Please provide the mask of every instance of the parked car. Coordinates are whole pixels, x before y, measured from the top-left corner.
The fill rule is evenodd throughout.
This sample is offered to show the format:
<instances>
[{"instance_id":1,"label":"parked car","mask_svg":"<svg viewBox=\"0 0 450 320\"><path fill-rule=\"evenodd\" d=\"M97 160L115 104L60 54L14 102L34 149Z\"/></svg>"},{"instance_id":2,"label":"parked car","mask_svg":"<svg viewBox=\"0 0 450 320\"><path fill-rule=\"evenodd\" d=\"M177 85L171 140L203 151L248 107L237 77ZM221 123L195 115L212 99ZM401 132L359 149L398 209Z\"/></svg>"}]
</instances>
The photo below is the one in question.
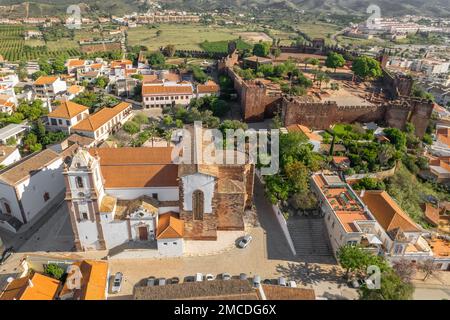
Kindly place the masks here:
<instances>
[{"instance_id":1,"label":"parked car","mask_svg":"<svg viewBox=\"0 0 450 320\"><path fill-rule=\"evenodd\" d=\"M215 280L215 276L212 274L206 274L205 279L206 281L210 281Z\"/></svg>"},{"instance_id":2,"label":"parked car","mask_svg":"<svg viewBox=\"0 0 450 320\"><path fill-rule=\"evenodd\" d=\"M163 286L167 284L168 284L166 279L164 278L159 278L158 281L158 286Z\"/></svg>"},{"instance_id":3,"label":"parked car","mask_svg":"<svg viewBox=\"0 0 450 320\"><path fill-rule=\"evenodd\" d=\"M195 282L199 282L203 281L203 274L201 273L196 273L195 280Z\"/></svg>"},{"instance_id":4,"label":"parked car","mask_svg":"<svg viewBox=\"0 0 450 320\"><path fill-rule=\"evenodd\" d=\"M241 280L247 280L247 275L244 273L240 273L239 278Z\"/></svg>"},{"instance_id":5,"label":"parked car","mask_svg":"<svg viewBox=\"0 0 450 320\"><path fill-rule=\"evenodd\" d=\"M270 279L265 279L264 281L263 279L263 284L267 284L268 285L272 284L272 280Z\"/></svg>"},{"instance_id":6,"label":"parked car","mask_svg":"<svg viewBox=\"0 0 450 320\"><path fill-rule=\"evenodd\" d=\"M185 284L187 282L195 282L195 277L193 276L186 276L184 279Z\"/></svg>"},{"instance_id":7,"label":"parked car","mask_svg":"<svg viewBox=\"0 0 450 320\"><path fill-rule=\"evenodd\" d=\"M239 247L242 248L246 248L248 245L252 240L252 236L251 235L248 235L244 236L238 244Z\"/></svg>"},{"instance_id":8,"label":"parked car","mask_svg":"<svg viewBox=\"0 0 450 320\"><path fill-rule=\"evenodd\" d=\"M4 251L3 252L0 258L0 265L4 265L2 264L6 263L7 259L13 255L14 253L14 251L12 247L8 248Z\"/></svg>"},{"instance_id":9,"label":"parked car","mask_svg":"<svg viewBox=\"0 0 450 320\"><path fill-rule=\"evenodd\" d=\"M355 278L356 279L351 280L350 283L349 283L352 288L359 288L364 284L364 280Z\"/></svg>"},{"instance_id":10,"label":"parked car","mask_svg":"<svg viewBox=\"0 0 450 320\"><path fill-rule=\"evenodd\" d=\"M221 279L224 280L231 280L232 277L231 276L229 273L224 273L221 275Z\"/></svg>"},{"instance_id":11,"label":"parked car","mask_svg":"<svg viewBox=\"0 0 450 320\"><path fill-rule=\"evenodd\" d=\"M147 286L155 286L156 282L156 281L155 277L151 276L152 277L147 278Z\"/></svg>"},{"instance_id":12,"label":"parked car","mask_svg":"<svg viewBox=\"0 0 450 320\"><path fill-rule=\"evenodd\" d=\"M111 290L112 292L113 293L119 293L121 289L122 279L123 281L123 275L121 272L117 272L114 277L113 281L113 285Z\"/></svg>"},{"instance_id":13,"label":"parked car","mask_svg":"<svg viewBox=\"0 0 450 320\"><path fill-rule=\"evenodd\" d=\"M296 282L291 280L292 281L288 281L288 287L294 288L298 287L297 286Z\"/></svg>"},{"instance_id":14,"label":"parked car","mask_svg":"<svg viewBox=\"0 0 450 320\"><path fill-rule=\"evenodd\" d=\"M170 279L170 283L173 284L179 284L180 280L178 277L173 277Z\"/></svg>"},{"instance_id":15,"label":"parked car","mask_svg":"<svg viewBox=\"0 0 450 320\"><path fill-rule=\"evenodd\" d=\"M255 275L253 278L253 287L258 288L261 284L261 277L259 275Z\"/></svg>"},{"instance_id":16,"label":"parked car","mask_svg":"<svg viewBox=\"0 0 450 320\"><path fill-rule=\"evenodd\" d=\"M287 286L286 279L283 277L279 277L277 283L279 284L277 285L283 286Z\"/></svg>"}]
</instances>

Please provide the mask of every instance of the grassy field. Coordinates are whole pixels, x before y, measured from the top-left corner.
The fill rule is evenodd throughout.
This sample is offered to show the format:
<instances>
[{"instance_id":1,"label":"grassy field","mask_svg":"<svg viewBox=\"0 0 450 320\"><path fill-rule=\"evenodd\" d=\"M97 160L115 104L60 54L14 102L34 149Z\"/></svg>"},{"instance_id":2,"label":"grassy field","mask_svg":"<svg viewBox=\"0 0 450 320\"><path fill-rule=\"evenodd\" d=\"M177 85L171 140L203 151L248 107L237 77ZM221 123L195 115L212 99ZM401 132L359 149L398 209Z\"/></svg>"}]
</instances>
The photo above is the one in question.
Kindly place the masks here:
<instances>
[{"instance_id":1,"label":"grassy field","mask_svg":"<svg viewBox=\"0 0 450 320\"><path fill-rule=\"evenodd\" d=\"M212 42L206 41L202 43L201 42L200 46L202 49L208 52L227 52L228 48L228 41L220 41ZM239 50L252 49L253 45L250 44L241 40L237 39L236 41L237 47Z\"/></svg>"},{"instance_id":2,"label":"grassy field","mask_svg":"<svg viewBox=\"0 0 450 320\"><path fill-rule=\"evenodd\" d=\"M174 45L177 49L194 50L202 50L201 45L204 41L212 42L233 40L239 37L235 34L243 30L233 28L219 27L208 27L197 25L190 25L175 24L171 25L160 25L156 28L139 27L130 29L128 31L128 45L142 45L148 47L149 50L155 50L163 46L170 44ZM161 34L157 37L157 31L160 30Z\"/></svg>"},{"instance_id":3,"label":"grassy field","mask_svg":"<svg viewBox=\"0 0 450 320\"><path fill-rule=\"evenodd\" d=\"M300 30L312 38L324 38L328 44L334 44L334 43L331 39L331 35L332 35L339 31L341 28L335 25L331 24L324 23L319 22L315 22L311 23L301 23L295 26Z\"/></svg>"}]
</instances>

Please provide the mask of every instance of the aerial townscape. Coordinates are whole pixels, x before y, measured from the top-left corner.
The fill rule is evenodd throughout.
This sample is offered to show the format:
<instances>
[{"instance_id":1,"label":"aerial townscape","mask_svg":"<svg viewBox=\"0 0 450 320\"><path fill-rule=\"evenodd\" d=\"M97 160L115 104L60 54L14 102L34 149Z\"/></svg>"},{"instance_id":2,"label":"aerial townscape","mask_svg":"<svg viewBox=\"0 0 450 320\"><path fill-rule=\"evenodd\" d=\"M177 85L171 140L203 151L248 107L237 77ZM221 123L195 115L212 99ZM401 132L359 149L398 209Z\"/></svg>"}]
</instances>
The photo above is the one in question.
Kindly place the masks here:
<instances>
[{"instance_id":1,"label":"aerial townscape","mask_svg":"<svg viewBox=\"0 0 450 320\"><path fill-rule=\"evenodd\" d=\"M0 0L0 300L448 300L450 296L450 2L402 0L396 5L381 1L320 0L310 1L160 1L88 0L83 3ZM185 308L174 314L211 313L215 310Z\"/></svg>"}]
</instances>

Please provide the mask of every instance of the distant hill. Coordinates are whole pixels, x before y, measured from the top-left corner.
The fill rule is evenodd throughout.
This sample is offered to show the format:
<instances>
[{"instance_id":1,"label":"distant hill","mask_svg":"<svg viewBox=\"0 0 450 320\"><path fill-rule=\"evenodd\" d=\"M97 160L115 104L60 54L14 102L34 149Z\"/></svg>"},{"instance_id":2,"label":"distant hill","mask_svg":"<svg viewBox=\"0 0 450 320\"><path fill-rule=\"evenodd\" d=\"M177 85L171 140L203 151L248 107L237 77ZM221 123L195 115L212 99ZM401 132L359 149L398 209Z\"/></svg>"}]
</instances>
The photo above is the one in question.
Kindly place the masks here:
<instances>
[{"instance_id":1,"label":"distant hill","mask_svg":"<svg viewBox=\"0 0 450 320\"><path fill-rule=\"evenodd\" d=\"M202 11L225 8L246 10L253 9L261 10L269 8L296 8L310 11L343 14L356 14L363 15L370 4L380 5L382 16L386 16L410 14L421 14L437 16L450 16L450 0L160 0L158 1L168 8ZM18 0L0 0L0 6L9 6L7 10L0 10L0 16L22 17L27 15L31 17L42 16L51 16L64 14L69 5L77 2L73 0L35 0L27 2ZM146 0L85 0L79 2L83 12L94 14L107 14L120 15L136 11L147 11Z\"/></svg>"}]
</instances>

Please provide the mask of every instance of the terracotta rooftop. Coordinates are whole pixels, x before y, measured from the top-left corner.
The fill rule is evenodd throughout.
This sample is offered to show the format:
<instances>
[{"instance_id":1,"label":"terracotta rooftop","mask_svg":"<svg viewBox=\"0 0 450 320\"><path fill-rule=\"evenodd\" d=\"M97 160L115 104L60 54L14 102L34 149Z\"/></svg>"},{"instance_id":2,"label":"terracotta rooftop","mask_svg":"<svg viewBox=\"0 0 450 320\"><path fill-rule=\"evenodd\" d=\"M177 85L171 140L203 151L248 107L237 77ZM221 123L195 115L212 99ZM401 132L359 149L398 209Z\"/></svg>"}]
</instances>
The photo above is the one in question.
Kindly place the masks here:
<instances>
[{"instance_id":1,"label":"terracotta rooftop","mask_svg":"<svg viewBox=\"0 0 450 320\"><path fill-rule=\"evenodd\" d=\"M53 300L57 292L60 282L57 280L41 274L37 273L33 273L25 277L16 279L9 283L5 289L0 295L0 300Z\"/></svg>"},{"instance_id":2,"label":"terracotta rooftop","mask_svg":"<svg viewBox=\"0 0 450 320\"><path fill-rule=\"evenodd\" d=\"M339 177L334 175L330 176L325 176L321 174L313 175L313 179L317 186L321 189L334 212L343 226L346 232L359 232L355 224L356 221L371 221L373 220L365 211L363 207L357 198L353 190L346 184L341 181Z\"/></svg>"},{"instance_id":3,"label":"terracotta rooftop","mask_svg":"<svg viewBox=\"0 0 450 320\"><path fill-rule=\"evenodd\" d=\"M90 155L99 155L102 175L105 179L105 188L111 188L166 187L178 186L177 176L178 172L177 165L171 163L171 154L172 148L148 148L143 147L139 148L103 148L89 149Z\"/></svg>"},{"instance_id":4,"label":"terracotta rooftop","mask_svg":"<svg viewBox=\"0 0 450 320\"><path fill-rule=\"evenodd\" d=\"M435 257L448 258L450 257L450 241L444 239L438 238L430 240L429 244L433 252Z\"/></svg>"},{"instance_id":5,"label":"terracotta rooftop","mask_svg":"<svg viewBox=\"0 0 450 320\"><path fill-rule=\"evenodd\" d=\"M108 279L108 263L104 261L84 260L80 262L75 262L74 265L78 266L81 272L82 277L81 280L81 289L74 290L74 299L79 300L106 300L106 290ZM64 286L59 295L61 296L71 292L71 289L69 289L66 282Z\"/></svg>"},{"instance_id":6,"label":"terracotta rooftop","mask_svg":"<svg viewBox=\"0 0 450 320\"><path fill-rule=\"evenodd\" d=\"M111 68L114 68L123 67L127 65L132 65L132 61L128 60L116 60L111 62Z\"/></svg>"},{"instance_id":7,"label":"terracotta rooftop","mask_svg":"<svg viewBox=\"0 0 450 320\"><path fill-rule=\"evenodd\" d=\"M173 212L169 212L158 216L158 222L157 232L156 239L164 239L183 238L184 232L184 221L180 219L178 214Z\"/></svg>"},{"instance_id":8,"label":"terracotta rooftop","mask_svg":"<svg viewBox=\"0 0 450 320\"><path fill-rule=\"evenodd\" d=\"M277 285L270 285L262 284L262 288L267 299L268 300L316 300L314 289L284 287Z\"/></svg>"},{"instance_id":9,"label":"terracotta rooftop","mask_svg":"<svg viewBox=\"0 0 450 320\"><path fill-rule=\"evenodd\" d=\"M59 78L56 76L40 76L34 83L34 85L49 85L54 83Z\"/></svg>"},{"instance_id":10,"label":"terracotta rooftop","mask_svg":"<svg viewBox=\"0 0 450 320\"><path fill-rule=\"evenodd\" d=\"M187 94L189 95L193 93L192 87L190 86L180 86L172 85L174 86L154 85L144 85L142 88L142 94L145 95L152 95L157 94L161 95L162 94L166 95L175 94Z\"/></svg>"},{"instance_id":11,"label":"terracotta rooftop","mask_svg":"<svg viewBox=\"0 0 450 320\"><path fill-rule=\"evenodd\" d=\"M287 127L288 132L300 132L304 134L309 140L316 141L321 141L324 139L320 135L315 133L309 128L305 126L299 124L295 124Z\"/></svg>"},{"instance_id":12,"label":"terracotta rooftop","mask_svg":"<svg viewBox=\"0 0 450 320\"><path fill-rule=\"evenodd\" d=\"M56 118L70 119L85 111L89 110L89 108L85 106L75 103L71 101L60 101L60 104L51 112L46 116Z\"/></svg>"},{"instance_id":13,"label":"terracotta rooftop","mask_svg":"<svg viewBox=\"0 0 450 320\"><path fill-rule=\"evenodd\" d=\"M373 215L380 225L388 232L397 228L404 232L419 232L420 230L414 222L387 193L386 191L372 190L366 190L361 197L362 201L366 204Z\"/></svg>"},{"instance_id":14,"label":"terracotta rooftop","mask_svg":"<svg viewBox=\"0 0 450 320\"><path fill-rule=\"evenodd\" d=\"M91 115L87 118L81 121L71 128L74 130L87 131L94 131L101 127L121 112L128 108L132 108L131 107L130 103L122 102L112 108L108 108L106 107L95 113Z\"/></svg>"},{"instance_id":15,"label":"terracotta rooftop","mask_svg":"<svg viewBox=\"0 0 450 320\"><path fill-rule=\"evenodd\" d=\"M440 213L440 209L435 207L430 203L426 203L422 205L422 210L424 211L425 219L430 223L435 226L438 226L439 224L439 220L440 216L439 211Z\"/></svg>"},{"instance_id":16,"label":"terracotta rooftop","mask_svg":"<svg viewBox=\"0 0 450 320\"><path fill-rule=\"evenodd\" d=\"M199 84L197 87L197 92L200 93L215 93L219 92L220 88L218 84L211 80L209 80L204 84Z\"/></svg>"},{"instance_id":17,"label":"terracotta rooftop","mask_svg":"<svg viewBox=\"0 0 450 320\"><path fill-rule=\"evenodd\" d=\"M68 61L67 66L70 67L80 67L85 65L85 60L76 59L72 59Z\"/></svg>"},{"instance_id":18,"label":"terracotta rooftop","mask_svg":"<svg viewBox=\"0 0 450 320\"><path fill-rule=\"evenodd\" d=\"M17 162L13 164L3 171L0 172L0 180L12 186L14 186L29 177L43 168L61 158L62 157L51 149L46 149L38 153L32 155Z\"/></svg>"},{"instance_id":19,"label":"terracotta rooftop","mask_svg":"<svg viewBox=\"0 0 450 320\"><path fill-rule=\"evenodd\" d=\"M77 85L73 85L71 86L67 89L68 93L72 94L76 94L75 95L83 91L84 91L85 88L82 86Z\"/></svg>"},{"instance_id":20,"label":"terracotta rooftop","mask_svg":"<svg viewBox=\"0 0 450 320\"><path fill-rule=\"evenodd\" d=\"M252 287L249 281L233 279L225 281L219 280L196 282L186 282L174 285L160 286L145 286L135 287L133 300L260 300L256 292Z\"/></svg>"}]
</instances>

